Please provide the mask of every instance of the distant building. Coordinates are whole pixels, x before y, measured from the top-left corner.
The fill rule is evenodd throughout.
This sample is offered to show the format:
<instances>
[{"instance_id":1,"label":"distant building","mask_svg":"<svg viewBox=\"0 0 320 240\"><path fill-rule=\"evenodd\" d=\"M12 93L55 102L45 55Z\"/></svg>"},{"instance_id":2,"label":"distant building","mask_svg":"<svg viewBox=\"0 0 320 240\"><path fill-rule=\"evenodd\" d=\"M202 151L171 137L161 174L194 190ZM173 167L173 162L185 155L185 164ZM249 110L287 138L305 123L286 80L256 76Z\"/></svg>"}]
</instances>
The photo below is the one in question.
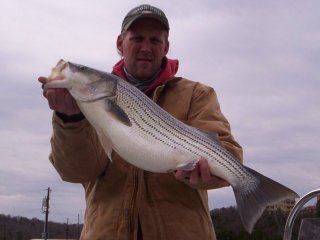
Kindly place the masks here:
<instances>
[{"instance_id":1,"label":"distant building","mask_svg":"<svg viewBox=\"0 0 320 240\"><path fill-rule=\"evenodd\" d=\"M290 199L286 199L273 205L269 206L267 206L266 211L269 212L273 212L279 210L283 212L288 213L291 211L294 206L296 202L294 198Z\"/></svg>"},{"instance_id":2,"label":"distant building","mask_svg":"<svg viewBox=\"0 0 320 240\"><path fill-rule=\"evenodd\" d=\"M305 207L302 209L301 210L301 214L310 214L308 215L312 214L315 214L316 212L316 206L311 206L313 205Z\"/></svg>"}]
</instances>

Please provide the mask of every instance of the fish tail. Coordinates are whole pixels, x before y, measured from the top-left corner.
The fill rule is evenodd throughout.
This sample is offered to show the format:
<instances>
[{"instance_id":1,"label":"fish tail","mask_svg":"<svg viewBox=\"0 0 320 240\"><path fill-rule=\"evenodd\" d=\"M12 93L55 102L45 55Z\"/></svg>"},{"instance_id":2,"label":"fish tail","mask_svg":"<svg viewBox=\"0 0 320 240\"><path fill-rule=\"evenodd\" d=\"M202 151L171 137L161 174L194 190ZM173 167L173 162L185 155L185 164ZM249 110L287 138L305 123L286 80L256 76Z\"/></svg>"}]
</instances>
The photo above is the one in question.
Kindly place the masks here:
<instances>
[{"instance_id":1,"label":"fish tail","mask_svg":"<svg viewBox=\"0 0 320 240\"><path fill-rule=\"evenodd\" d=\"M256 222L260 218L264 211L267 206L272 205L280 201L290 198L297 198L299 197L297 193L277 182L247 167L245 167L251 176L243 180L232 186L235 196L238 208L239 215L246 230L251 233Z\"/></svg>"}]
</instances>

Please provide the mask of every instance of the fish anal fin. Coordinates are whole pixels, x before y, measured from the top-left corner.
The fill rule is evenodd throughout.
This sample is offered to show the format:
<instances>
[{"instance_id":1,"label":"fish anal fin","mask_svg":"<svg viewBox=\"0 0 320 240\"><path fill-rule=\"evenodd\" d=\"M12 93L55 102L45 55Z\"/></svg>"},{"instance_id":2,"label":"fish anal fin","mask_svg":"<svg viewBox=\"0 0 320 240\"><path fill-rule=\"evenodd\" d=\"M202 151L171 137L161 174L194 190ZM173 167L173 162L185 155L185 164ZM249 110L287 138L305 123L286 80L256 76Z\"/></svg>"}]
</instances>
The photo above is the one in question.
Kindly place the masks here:
<instances>
[{"instance_id":1,"label":"fish anal fin","mask_svg":"<svg viewBox=\"0 0 320 240\"><path fill-rule=\"evenodd\" d=\"M105 99L105 110L109 112L114 118L115 119L127 126L132 126L132 124L128 116L123 110L122 108L118 106L115 102L109 99Z\"/></svg>"},{"instance_id":2,"label":"fish anal fin","mask_svg":"<svg viewBox=\"0 0 320 240\"><path fill-rule=\"evenodd\" d=\"M196 166L199 161L200 160L194 160L196 161L191 161L193 162L179 164L176 168L176 170L188 171L192 171Z\"/></svg>"}]
</instances>

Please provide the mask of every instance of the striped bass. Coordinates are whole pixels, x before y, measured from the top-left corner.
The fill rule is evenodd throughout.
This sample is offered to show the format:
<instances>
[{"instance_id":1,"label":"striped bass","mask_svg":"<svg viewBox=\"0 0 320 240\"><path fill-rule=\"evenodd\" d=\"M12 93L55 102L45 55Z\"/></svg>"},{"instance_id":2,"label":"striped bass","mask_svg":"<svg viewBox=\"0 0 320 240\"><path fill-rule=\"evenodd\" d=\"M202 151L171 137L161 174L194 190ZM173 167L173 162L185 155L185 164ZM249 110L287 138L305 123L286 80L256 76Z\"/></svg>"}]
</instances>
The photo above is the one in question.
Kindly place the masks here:
<instances>
[{"instance_id":1,"label":"striped bass","mask_svg":"<svg viewBox=\"0 0 320 240\"><path fill-rule=\"evenodd\" d=\"M111 160L111 151L115 151L124 159L136 167L149 171L163 173L179 170L191 171L199 159L207 159L211 174L219 177L230 183L234 192L240 216L245 229L251 233L256 222L260 217L267 206L288 198L295 198L299 197L294 191L267 177L245 166L237 160L228 152L215 135L189 126L178 120L164 110L139 90L127 82L112 74L93 69L88 67L60 60L52 71L44 88L66 88L74 98L83 114L95 129L99 137L102 146Z\"/></svg>"}]
</instances>

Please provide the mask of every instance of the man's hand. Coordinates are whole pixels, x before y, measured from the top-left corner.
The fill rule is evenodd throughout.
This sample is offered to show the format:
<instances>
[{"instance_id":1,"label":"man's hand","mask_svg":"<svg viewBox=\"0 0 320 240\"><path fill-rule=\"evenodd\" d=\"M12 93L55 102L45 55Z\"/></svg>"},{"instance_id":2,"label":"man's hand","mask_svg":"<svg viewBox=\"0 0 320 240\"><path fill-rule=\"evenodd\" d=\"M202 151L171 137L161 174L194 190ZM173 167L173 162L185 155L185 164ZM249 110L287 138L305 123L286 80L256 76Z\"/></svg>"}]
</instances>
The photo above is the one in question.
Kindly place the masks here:
<instances>
[{"instance_id":1,"label":"man's hand","mask_svg":"<svg viewBox=\"0 0 320 240\"><path fill-rule=\"evenodd\" d=\"M71 115L79 114L80 110L76 102L70 94L66 89L62 89L59 88L55 89L50 89L44 90L43 88L43 96L48 100L49 108L56 111L70 116ZM47 77L39 77L38 80L42 84L42 88L47 81Z\"/></svg>"},{"instance_id":2,"label":"man's hand","mask_svg":"<svg viewBox=\"0 0 320 240\"><path fill-rule=\"evenodd\" d=\"M175 173L175 177L179 180L186 183L195 188L212 188L225 187L231 185L219 177L218 177L211 175L209 167L207 160L203 159L200 159L195 168L191 171L187 171L179 170Z\"/></svg>"}]
</instances>

